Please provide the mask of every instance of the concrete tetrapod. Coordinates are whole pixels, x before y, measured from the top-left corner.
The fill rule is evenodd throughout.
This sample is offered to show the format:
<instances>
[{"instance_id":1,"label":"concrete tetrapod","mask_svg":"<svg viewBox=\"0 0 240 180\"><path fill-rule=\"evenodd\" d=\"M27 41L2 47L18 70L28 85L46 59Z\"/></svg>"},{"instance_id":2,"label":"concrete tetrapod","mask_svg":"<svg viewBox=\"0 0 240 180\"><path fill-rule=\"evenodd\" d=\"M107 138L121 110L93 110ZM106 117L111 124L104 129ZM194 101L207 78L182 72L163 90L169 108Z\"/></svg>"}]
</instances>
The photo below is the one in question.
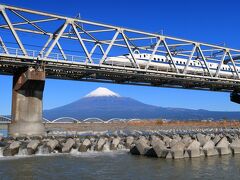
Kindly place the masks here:
<instances>
[{"instance_id":1,"label":"concrete tetrapod","mask_svg":"<svg viewBox=\"0 0 240 180\"><path fill-rule=\"evenodd\" d=\"M199 157L200 157L200 142L199 142L196 140L195 140L191 142L189 146L188 146L186 151L188 152L190 158Z\"/></svg>"},{"instance_id":2,"label":"concrete tetrapod","mask_svg":"<svg viewBox=\"0 0 240 180\"><path fill-rule=\"evenodd\" d=\"M239 154L240 152L240 139L237 139L233 140L233 141L230 145L230 147L232 151L233 154Z\"/></svg>"},{"instance_id":3,"label":"concrete tetrapod","mask_svg":"<svg viewBox=\"0 0 240 180\"><path fill-rule=\"evenodd\" d=\"M69 138L66 142L66 144L65 142L62 148L62 152L65 153L69 153L75 144L75 141L71 138Z\"/></svg>"},{"instance_id":4,"label":"concrete tetrapod","mask_svg":"<svg viewBox=\"0 0 240 180\"><path fill-rule=\"evenodd\" d=\"M157 157L162 158L166 158L167 155L169 151L163 142L156 144L153 146L153 150L155 151Z\"/></svg>"},{"instance_id":5,"label":"concrete tetrapod","mask_svg":"<svg viewBox=\"0 0 240 180\"><path fill-rule=\"evenodd\" d=\"M15 141L11 143L7 149L6 147L3 151L3 156L13 156L17 154L18 154L19 149L21 144L19 141Z\"/></svg>"},{"instance_id":6,"label":"concrete tetrapod","mask_svg":"<svg viewBox=\"0 0 240 180\"><path fill-rule=\"evenodd\" d=\"M218 155L218 153L215 147L215 143L211 140L208 140L204 145L203 147L203 151L206 157L207 156L211 156Z\"/></svg>"},{"instance_id":7,"label":"concrete tetrapod","mask_svg":"<svg viewBox=\"0 0 240 180\"><path fill-rule=\"evenodd\" d=\"M36 152L38 147L40 143L40 141L38 140L31 140L27 146L27 151L29 155L35 154L35 152Z\"/></svg>"},{"instance_id":8,"label":"concrete tetrapod","mask_svg":"<svg viewBox=\"0 0 240 180\"><path fill-rule=\"evenodd\" d=\"M171 153L173 158L175 159L184 158L184 149L185 145L181 142L177 142L172 148L171 146Z\"/></svg>"},{"instance_id":9,"label":"concrete tetrapod","mask_svg":"<svg viewBox=\"0 0 240 180\"><path fill-rule=\"evenodd\" d=\"M139 139L136 143L137 144L130 149L130 153L134 155L145 155L146 153L150 148L150 147L143 139Z\"/></svg>"},{"instance_id":10,"label":"concrete tetrapod","mask_svg":"<svg viewBox=\"0 0 240 180\"><path fill-rule=\"evenodd\" d=\"M106 139L104 138L100 138L97 143L95 149L95 150L100 151L102 151L103 147L106 142Z\"/></svg>"},{"instance_id":11,"label":"concrete tetrapod","mask_svg":"<svg viewBox=\"0 0 240 180\"><path fill-rule=\"evenodd\" d=\"M217 143L216 148L219 154L219 155L223 155L230 154L229 145L229 143L226 137L224 137Z\"/></svg>"},{"instance_id":12,"label":"concrete tetrapod","mask_svg":"<svg viewBox=\"0 0 240 180\"><path fill-rule=\"evenodd\" d=\"M111 143L110 148L112 150L117 150L117 148L119 144L121 139L118 137L116 138L114 138Z\"/></svg>"},{"instance_id":13,"label":"concrete tetrapod","mask_svg":"<svg viewBox=\"0 0 240 180\"><path fill-rule=\"evenodd\" d=\"M126 148L130 148L134 141L134 137L130 136L129 135L126 139Z\"/></svg>"},{"instance_id":14,"label":"concrete tetrapod","mask_svg":"<svg viewBox=\"0 0 240 180\"><path fill-rule=\"evenodd\" d=\"M89 149L91 148L91 141L88 139L84 139L83 143L80 145L79 150L81 152L85 152Z\"/></svg>"},{"instance_id":15,"label":"concrete tetrapod","mask_svg":"<svg viewBox=\"0 0 240 180\"><path fill-rule=\"evenodd\" d=\"M200 144L200 146L203 146L209 139L206 138L206 136L200 133L198 133L197 136L197 138Z\"/></svg>"},{"instance_id":16,"label":"concrete tetrapod","mask_svg":"<svg viewBox=\"0 0 240 180\"><path fill-rule=\"evenodd\" d=\"M55 139L53 140L49 140L46 145L47 145L48 148L51 153L59 144L59 142Z\"/></svg>"}]
</instances>

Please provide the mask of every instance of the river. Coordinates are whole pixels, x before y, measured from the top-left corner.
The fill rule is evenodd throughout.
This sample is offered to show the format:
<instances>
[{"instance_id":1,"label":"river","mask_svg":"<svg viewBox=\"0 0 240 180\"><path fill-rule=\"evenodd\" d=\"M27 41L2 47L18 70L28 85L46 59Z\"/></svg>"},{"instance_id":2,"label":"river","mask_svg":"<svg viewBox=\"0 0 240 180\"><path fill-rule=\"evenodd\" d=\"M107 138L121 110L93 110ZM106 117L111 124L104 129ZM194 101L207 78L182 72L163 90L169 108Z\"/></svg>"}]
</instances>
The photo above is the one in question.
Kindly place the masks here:
<instances>
[{"instance_id":1,"label":"river","mask_svg":"<svg viewBox=\"0 0 240 180\"><path fill-rule=\"evenodd\" d=\"M0 180L16 180L14 179L26 180L37 179L35 180L66 179L72 180L79 179L98 179L105 180L119 179L123 180L136 179L140 180L153 179L185 180L188 179L226 179L237 180L240 176L240 155L234 156L228 155L220 157L211 157L205 158L205 157L189 159L181 159L177 160L165 159L150 158L130 155L127 151L122 152L84 153L59 155L55 155L24 157L14 157L10 158L0 157Z\"/></svg>"}]
</instances>

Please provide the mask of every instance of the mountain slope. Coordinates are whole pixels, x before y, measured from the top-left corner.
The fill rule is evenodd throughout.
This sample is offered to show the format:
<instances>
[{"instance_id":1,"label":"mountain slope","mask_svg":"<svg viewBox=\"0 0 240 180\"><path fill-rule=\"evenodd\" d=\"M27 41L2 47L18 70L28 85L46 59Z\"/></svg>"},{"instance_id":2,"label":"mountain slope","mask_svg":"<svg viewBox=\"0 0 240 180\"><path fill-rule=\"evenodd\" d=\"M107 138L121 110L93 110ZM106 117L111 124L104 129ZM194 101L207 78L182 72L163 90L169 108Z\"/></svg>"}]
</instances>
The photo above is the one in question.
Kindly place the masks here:
<instances>
[{"instance_id":1,"label":"mountain slope","mask_svg":"<svg viewBox=\"0 0 240 180\"><path fill-rule=\"evenodd\" d=\"M105 120L113 118L126 118L155 119L160 118L164 119L183 120L197 120L210 119L217 120L225 118L230 119L240 119L240 112L222 112L202 110L196 110L177 108L166 108L149 105L143 103L130 98L122 97L115 93L105 88L98 88L83 98L79 100L61 107L56 108L49 110L44 111L44 117L52 120L61 117L72 117L78 119L83 119L96 117L97 118L105 119Z\"/></svg>"}]
</instances>

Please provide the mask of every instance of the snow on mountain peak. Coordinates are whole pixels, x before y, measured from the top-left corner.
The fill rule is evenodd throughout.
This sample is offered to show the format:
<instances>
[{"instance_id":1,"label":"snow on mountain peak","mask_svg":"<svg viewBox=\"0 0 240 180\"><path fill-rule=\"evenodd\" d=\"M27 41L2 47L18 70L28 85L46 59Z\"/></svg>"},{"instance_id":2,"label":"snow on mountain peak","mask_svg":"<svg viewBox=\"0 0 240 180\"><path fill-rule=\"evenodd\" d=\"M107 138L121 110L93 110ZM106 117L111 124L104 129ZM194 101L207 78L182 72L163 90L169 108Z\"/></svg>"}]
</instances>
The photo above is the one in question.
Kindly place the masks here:
<instances>
[{"instance_id":1,"label":"snow on mountain peak","mask_svg":"<svg viewBox=\"0 0 240 180\"><path fill-rule=\"evenodd\" d=\"M120 97L120 95L116 93L115 93L108 89L103 87L100 87L95 90L86 95L85 97Z\"/></svg>"}]
</instances>

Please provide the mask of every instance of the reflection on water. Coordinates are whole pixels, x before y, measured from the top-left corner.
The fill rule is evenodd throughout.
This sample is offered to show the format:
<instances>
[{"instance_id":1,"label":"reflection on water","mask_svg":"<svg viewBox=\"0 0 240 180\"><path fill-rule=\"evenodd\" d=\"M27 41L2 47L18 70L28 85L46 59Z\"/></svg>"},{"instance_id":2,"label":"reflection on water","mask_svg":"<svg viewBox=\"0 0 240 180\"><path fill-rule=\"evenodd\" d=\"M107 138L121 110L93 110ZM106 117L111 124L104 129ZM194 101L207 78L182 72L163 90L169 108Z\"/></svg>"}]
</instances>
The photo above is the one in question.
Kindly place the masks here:
<instances>
[{"instance_id":1,"label":"reflection on water","mask_svg":"<svg viewBox=\"0 0 240 180\"><path fill-rule=\"evenodd\" d=\"M125 152L117 153L110 152L108 153L87 153L71 155L41 156L22 158L0 158L0 175L1 179L141 179L173 179L177 180L194 179L239 179L240 171L240 155L234 157L230 156L201 158L185 159L176 160L166 159L149 158L145 157L133 156Z\"/></svg>"}]
</instances>

